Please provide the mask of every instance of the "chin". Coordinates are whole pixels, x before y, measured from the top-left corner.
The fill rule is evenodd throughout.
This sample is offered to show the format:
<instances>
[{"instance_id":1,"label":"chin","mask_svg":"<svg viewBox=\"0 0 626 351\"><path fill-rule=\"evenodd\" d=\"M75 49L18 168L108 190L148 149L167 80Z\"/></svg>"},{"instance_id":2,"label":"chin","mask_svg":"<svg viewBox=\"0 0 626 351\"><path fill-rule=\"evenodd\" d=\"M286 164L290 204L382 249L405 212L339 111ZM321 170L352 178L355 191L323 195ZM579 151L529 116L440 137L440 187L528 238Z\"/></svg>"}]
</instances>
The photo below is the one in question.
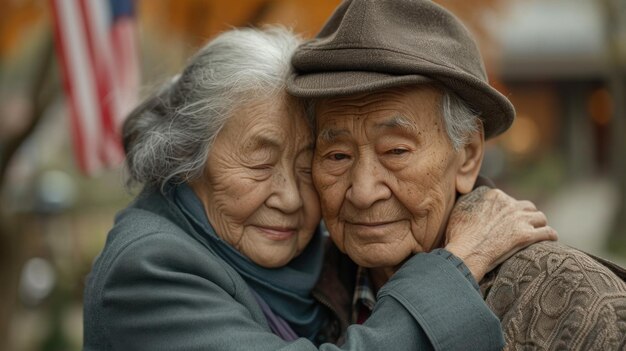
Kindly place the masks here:
<instances>
[{"instance_id":1,"label":"chin","mask_svg":"<svg viewBox=\"0 0 626 351\"><path fill-rule=\"evenodd\" d=\"M266 257L260 256L250 259L255 263L260 266L266 268L279 268L285 266L296 256L292 255L281 255L279 256L275 255Z\"/></svg>"},{"instance_id":2,"label":"chin","mask_svg":"<svg viewBox=\"0 0 626 351\"><path fill-rule=\"evenodd\" d=\"M360 245L345 245L346 253L357 265L367 268L376 268L395 267L403 263L406 259L412 255L411 248L406 245L394 245L387 243L374 243L376 244Z\"/></svg>"},{"instance_id":3,"label":"chin","mask_svg":"<svg viewBox=\"0 0 626 351\"><path fill-rule=\"evenodd\" d=\"M371 255L360 255L348 253L348 256L358 265L367 268L373 268L394 267L402 263L407 257L403 258L396 256L392 257Z\"/></svg>"}]
</instances>

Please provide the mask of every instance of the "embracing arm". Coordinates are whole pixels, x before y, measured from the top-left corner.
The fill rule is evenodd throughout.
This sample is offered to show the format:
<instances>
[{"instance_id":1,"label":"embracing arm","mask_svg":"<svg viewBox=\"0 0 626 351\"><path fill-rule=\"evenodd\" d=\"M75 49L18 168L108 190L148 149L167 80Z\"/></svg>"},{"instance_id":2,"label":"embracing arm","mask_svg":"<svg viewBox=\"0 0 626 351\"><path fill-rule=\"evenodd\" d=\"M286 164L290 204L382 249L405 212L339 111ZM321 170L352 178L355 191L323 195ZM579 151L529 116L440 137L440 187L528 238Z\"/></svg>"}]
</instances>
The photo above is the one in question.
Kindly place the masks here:
<instances>
[{"instance_id":1,"label":"embracing arm","mask_svg":"<svg viewBox=\"0 0 626 351\"><path fill-rule=\"evenodd\" d=\"M504 341L499 321L486 305L470 277L466 278L456 266L458 261L450 258L443 250L437 253L421 253L414 256L405 263L378 292L378 301L373 313L364 326L372 322L390 325L393 329L401 327L394 313L384 316L376 316L382 302L389 298L402 305L418 324L419 335L415 335L415 346L409 349L458 350L501 350L504 345ZM392 339L385 344L380 344L381 349L395 349ZM405 329L403 338L407 338L408 332Z\"/></svg>"},{"instance_id":2,"label":"embracing arm","mask_svg":"<svg viewBox=\"0 0 626 351\"><path fill-rule=\"evenodd\" d=\"M85 298L97 301L98 308L89 307L85 319L100 319L100 329L85 332L98 333L116 350L205 350L209 349L230 350L318 350L308 339L301 338L293 342L286 342L270 332L254 306L254 299L246 288L232 283L219 265L208 265L207 251L196 243L174 239L169 235L156 233L132 242L113 257L103 257L103 267L94 277L102 282L88 292ZM378 350L382 349L405 350L436 349L498 349L501 345L500 325L471 285L446 259L433 254L418 254L407 262L379 292L379 299L374 312L365 324L350 326L346 336L346 342L341 346L326 344L319 346L320 350ZM106 348L86 340L85 350ZM472 335L485 335L485 331L495 339L472 339ZM86 320L86 328L90 328L91 322Z\"/></svg>"}]
</instances>

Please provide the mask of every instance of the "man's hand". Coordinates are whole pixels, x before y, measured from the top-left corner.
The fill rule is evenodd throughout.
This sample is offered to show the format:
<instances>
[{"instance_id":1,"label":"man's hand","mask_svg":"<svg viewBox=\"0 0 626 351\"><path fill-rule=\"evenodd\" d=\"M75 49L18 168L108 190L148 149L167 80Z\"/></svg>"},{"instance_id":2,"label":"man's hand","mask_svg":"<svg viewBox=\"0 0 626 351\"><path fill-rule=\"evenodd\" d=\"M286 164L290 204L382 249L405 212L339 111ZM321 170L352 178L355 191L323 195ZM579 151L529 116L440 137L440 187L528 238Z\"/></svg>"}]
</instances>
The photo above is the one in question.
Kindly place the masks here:
<instances>
[{"instance_id":1,"label":"man's hand","mask_svg":"<svg viewBox=\"0 0 626 351\"><path fill-rule=\"evenodd\" d=\"M509 196L500 190L482 186L463 196L458 200L450 216L446 232L446 249L464 261L476 280L480 281L484 275L521 249L540 241L557 239L557 234L555 230L547 225L546 216L529 201L519 201Z\"/></svg>"}]
</instances>

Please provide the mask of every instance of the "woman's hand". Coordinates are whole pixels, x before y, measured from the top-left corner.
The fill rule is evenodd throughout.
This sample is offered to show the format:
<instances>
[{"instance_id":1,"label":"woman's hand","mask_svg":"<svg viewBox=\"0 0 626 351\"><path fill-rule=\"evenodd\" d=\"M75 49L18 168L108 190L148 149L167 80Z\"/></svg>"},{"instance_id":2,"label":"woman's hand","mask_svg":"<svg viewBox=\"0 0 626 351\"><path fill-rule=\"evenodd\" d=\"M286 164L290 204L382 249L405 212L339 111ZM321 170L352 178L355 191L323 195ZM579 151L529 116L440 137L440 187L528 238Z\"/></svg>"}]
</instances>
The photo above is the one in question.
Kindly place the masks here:
<instances>
[{"instance_id":1,"label":"woman's hand","mask_svg":"<svg viewBox=\"0 0 626 351\"><path fill-rule=\"evenodd\" d=\"M554 229L548 226L546 216L529 201L519 201L509 196L500 190L482 186L459 198L450 216L446 232L446 249L464 261L476 280L480 281L484 275L521 249L540 241L557 239L557 234Z\"/></svg>"}]
</instances>

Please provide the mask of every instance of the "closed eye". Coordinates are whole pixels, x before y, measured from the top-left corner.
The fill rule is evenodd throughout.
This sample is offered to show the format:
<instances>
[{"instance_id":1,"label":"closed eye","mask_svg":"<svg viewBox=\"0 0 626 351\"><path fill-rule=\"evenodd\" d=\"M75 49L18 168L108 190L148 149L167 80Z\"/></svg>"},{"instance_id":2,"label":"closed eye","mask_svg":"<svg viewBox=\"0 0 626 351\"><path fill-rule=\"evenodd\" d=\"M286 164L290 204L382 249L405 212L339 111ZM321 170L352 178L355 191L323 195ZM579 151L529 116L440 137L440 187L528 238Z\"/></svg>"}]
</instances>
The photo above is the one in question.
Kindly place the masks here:
<instances>
[{"instance_id":1,"label":"closed eye","mask_svg":"<svg viewBox=\"0 0 626 351\"><path fill-rule=\"evenodd\" d=\"M386 152L389 154L394 155L402 155L408 152L409 152L409 150L401 148L394 148Z\"/></svg>"}]
</instances>

